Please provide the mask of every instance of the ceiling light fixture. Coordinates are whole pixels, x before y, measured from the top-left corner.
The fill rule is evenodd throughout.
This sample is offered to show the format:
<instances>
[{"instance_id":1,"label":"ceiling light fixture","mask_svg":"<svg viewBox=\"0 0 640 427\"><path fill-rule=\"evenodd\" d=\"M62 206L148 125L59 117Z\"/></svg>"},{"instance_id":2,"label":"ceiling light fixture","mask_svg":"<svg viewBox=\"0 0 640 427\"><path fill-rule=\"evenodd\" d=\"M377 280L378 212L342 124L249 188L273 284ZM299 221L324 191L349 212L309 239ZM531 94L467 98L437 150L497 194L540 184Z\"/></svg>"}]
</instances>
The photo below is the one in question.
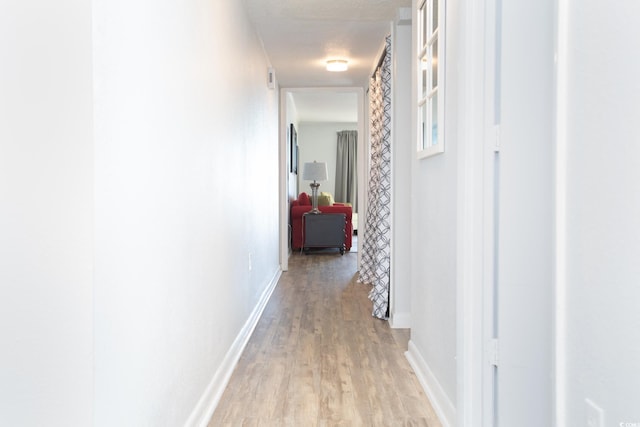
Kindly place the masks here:
<instances>
[{"instance_id":1,"label":"ceiling light fixture","mask_svg":"<svg viewBox=\"0 0 640 427\"><path fill-rule=\"evenodd\" d=\"M326 68L328 71L335 72L339 72L346 71L348 68L348 61L343 59L335 59L333 60L328 60L326 63Z\"/></svg>"}]
</instances>

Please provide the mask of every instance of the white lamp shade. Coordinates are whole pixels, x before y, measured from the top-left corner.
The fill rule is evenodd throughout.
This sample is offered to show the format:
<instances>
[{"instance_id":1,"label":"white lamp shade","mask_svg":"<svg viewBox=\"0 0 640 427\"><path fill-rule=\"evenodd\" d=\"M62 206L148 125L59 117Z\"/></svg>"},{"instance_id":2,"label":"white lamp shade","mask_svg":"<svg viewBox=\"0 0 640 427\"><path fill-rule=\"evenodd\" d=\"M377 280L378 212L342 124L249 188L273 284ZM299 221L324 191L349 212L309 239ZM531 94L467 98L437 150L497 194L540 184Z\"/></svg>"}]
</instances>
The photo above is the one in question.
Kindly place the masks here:
<instances>
[{"instance_id":1,"label":"white lamp shade","mask_svg":"<svg viewBox=\"0 0 640 427\"><path fill-rule=\"evenodd\" d=\"M324 162L315 162L305 162L303 170L303 180L314 181L326 181L328 178L328 173L327 164Z\"/></svg>"}]
</instances>

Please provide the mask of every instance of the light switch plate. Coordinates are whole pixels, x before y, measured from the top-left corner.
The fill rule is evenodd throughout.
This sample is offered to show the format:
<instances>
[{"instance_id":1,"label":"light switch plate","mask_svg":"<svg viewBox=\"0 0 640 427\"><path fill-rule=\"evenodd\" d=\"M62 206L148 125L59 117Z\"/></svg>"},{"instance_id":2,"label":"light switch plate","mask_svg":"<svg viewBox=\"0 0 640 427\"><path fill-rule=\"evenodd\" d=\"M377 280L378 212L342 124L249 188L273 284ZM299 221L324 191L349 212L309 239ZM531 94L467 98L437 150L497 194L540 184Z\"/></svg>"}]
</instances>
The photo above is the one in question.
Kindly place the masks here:
<instances>
[{"instance_id":1,"label":"light switch plate","mask_svg":"<svg viewBox=\"0 0 640 427\"><path fill-rule=\"evenodd\" d=\"M604 413L602 409L589 399L585 399L586 411L586 427L604 427Z\"/></svg>"}]
</instances>

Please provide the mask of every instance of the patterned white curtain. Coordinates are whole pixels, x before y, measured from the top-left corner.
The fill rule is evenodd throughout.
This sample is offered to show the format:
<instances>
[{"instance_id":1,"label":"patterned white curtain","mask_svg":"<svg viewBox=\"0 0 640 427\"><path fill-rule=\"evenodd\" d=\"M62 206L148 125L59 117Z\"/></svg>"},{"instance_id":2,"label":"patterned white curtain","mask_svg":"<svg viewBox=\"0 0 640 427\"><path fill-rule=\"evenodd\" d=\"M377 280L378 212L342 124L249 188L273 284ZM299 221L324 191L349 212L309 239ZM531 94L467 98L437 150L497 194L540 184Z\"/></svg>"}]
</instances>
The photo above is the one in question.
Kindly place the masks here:
<instances>
[{"instance_id":1,"label":"patterned white curtain","mask_svg":"<svg viewBox=\"0 0 640 427\"><path fill-rule=\"evenodd\" d=\"M387 35L385 56L381 66L371 80L369 92L370 100L371 157L365 232L363 236L363 246L362 263L358 281L373 285L368 297L373 301L373 316L383 319L388 318L388 314L390 279L390 244L391 232L390 228L391 202L391 52L391 37Z\"/></svg>"}]
</instances>

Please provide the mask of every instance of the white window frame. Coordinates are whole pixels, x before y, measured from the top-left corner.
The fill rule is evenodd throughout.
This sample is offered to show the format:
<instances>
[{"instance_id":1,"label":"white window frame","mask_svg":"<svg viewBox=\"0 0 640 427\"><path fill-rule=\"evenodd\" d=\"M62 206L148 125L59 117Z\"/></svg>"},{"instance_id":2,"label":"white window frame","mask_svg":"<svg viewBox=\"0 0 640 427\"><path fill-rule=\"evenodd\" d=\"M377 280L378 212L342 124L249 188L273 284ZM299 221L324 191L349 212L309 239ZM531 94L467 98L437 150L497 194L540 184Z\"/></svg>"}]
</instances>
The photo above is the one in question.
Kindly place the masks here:
<instances>
[{"instance_id":1,"label":"white window frame","mask_svg":"<svg viewBox=\"0 0 640 427\"><path fill-rule=\"evenodd\" d=\"M419 159L428 157L444 152L445 104L445 18L446 0L417 0L414 11L416 15L414 20L417 24L417 30L415 36L416 87L415 91L417 98L417 155ZM434 14L434 4L437 9Z\"/></svg>"}]
</instances>

